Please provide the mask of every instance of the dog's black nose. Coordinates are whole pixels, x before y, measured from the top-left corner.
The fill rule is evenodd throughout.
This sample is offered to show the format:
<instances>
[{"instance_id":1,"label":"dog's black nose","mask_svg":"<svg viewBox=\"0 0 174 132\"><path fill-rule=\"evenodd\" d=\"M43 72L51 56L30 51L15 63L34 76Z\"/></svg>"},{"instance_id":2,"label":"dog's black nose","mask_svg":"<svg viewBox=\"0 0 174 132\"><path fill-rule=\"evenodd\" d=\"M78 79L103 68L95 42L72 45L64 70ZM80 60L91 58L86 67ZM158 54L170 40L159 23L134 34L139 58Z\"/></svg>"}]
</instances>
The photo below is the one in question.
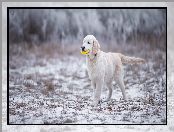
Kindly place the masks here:
<instances>
[{"instance_id":1,"label":"dog's black nose","mask_svg":"<svg viewBox=\"0 0 174 132\"><path fill-rule=\"evenodd\" d=\"M83 52L85 49L85 47L83 46L81 48Z\"/></svg>"}]
</instances>

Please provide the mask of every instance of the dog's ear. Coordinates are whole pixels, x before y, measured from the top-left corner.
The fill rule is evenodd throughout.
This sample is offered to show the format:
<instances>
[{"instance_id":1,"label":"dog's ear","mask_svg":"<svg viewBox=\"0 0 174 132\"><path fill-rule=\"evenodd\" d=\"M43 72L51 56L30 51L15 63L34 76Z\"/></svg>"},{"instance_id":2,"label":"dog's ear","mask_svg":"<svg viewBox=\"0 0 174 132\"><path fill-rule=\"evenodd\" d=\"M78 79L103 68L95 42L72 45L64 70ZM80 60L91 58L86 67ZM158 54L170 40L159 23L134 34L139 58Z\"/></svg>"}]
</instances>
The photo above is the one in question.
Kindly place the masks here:
<instances>
[{"instance_id":1,"label":"dog's ear","mask_svg":"<svg viewBox=\"0 0 174 132\"><path fill-rule=\"evenodd\" d=\"M100 45L96 39L93 41L93 48L92 53L95 54L97 53L100 48Z\"/></svg>"}]
</instances>

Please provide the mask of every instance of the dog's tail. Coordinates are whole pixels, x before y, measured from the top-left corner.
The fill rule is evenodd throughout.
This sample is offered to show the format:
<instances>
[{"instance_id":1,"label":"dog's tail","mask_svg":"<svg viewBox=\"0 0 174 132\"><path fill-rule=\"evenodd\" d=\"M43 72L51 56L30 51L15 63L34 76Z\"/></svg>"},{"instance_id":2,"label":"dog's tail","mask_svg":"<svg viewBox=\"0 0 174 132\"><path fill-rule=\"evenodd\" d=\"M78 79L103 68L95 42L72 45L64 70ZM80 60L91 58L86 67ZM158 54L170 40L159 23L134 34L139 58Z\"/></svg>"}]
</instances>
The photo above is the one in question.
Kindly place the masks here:
<instances>
[{"instance_id":1,"label":"dog's tail","mask_svg":"<svg viewBox=\"0 0 174 132\"><path fill-rule=\"evenodd\" d=\"M144 64L145 62L145 60L140 58L131 57L123 55L124 54L119 53L119 55L121 59L122 63L129 64Z\"/></svg>"}]
</instances>

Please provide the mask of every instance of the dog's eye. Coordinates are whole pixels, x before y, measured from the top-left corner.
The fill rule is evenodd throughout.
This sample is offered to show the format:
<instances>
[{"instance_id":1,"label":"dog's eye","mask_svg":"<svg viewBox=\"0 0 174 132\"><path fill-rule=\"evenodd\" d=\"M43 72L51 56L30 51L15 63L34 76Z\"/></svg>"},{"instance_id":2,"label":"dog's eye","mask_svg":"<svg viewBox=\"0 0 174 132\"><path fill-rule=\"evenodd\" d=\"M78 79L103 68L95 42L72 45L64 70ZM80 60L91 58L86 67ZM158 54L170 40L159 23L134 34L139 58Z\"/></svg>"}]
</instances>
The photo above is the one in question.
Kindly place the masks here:
<instances>
[{"instance_id":1,"label":"dog's eye","mask_svg":"<svg viewBox=\"0 0 174 132\"><path fill-rule=\"evenodd\" d=\"M87 43L90 44L90 42Z\"/></svg>"}]
</instances>

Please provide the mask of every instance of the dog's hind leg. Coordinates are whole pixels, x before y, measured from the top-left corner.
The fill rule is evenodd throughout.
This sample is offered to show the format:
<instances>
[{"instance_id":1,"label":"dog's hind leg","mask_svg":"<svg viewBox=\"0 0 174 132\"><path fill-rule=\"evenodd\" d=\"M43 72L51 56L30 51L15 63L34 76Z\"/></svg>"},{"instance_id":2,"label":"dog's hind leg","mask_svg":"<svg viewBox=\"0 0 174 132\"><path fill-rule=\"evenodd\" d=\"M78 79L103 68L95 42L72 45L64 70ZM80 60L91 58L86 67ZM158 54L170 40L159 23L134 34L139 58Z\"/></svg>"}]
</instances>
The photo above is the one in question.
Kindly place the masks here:
<instances>
[{"instance_id":1,"label":"dog's hind leg","mask_svg":"<svg viewBox=\"0 0 174 132\"><path fill-rule=\"evenodd\" d=\"M117 80L118 86L120 87L123 97L124 100L126 100L125 87L123 80L122 76L121 78L120 76Z\"/></svg>"},{"instance_id":2,"label":"dog's hind leg","mask_svg":"<svg viewBox=\"0 0 174 132\"><path fill-rule=\"evenodd\" d=\"M109 91L108 94L106 101L109 101L112 95L112 83L107 83L106 85Z\"/></svg>"},{"instance_id":3,"label":"dog's hind leg","mask_svg":"<svg viewBox=\"0 0 174 132\"><path fill-rule=\"evenodd\" d=\"M116 76L115 80L118 84L119 88L120 87L123 97L124 100L128 99L126 98L125 87L123 79L123 69L121 67L116 70L118 70Z\"/></svg>"}]
</instances>

